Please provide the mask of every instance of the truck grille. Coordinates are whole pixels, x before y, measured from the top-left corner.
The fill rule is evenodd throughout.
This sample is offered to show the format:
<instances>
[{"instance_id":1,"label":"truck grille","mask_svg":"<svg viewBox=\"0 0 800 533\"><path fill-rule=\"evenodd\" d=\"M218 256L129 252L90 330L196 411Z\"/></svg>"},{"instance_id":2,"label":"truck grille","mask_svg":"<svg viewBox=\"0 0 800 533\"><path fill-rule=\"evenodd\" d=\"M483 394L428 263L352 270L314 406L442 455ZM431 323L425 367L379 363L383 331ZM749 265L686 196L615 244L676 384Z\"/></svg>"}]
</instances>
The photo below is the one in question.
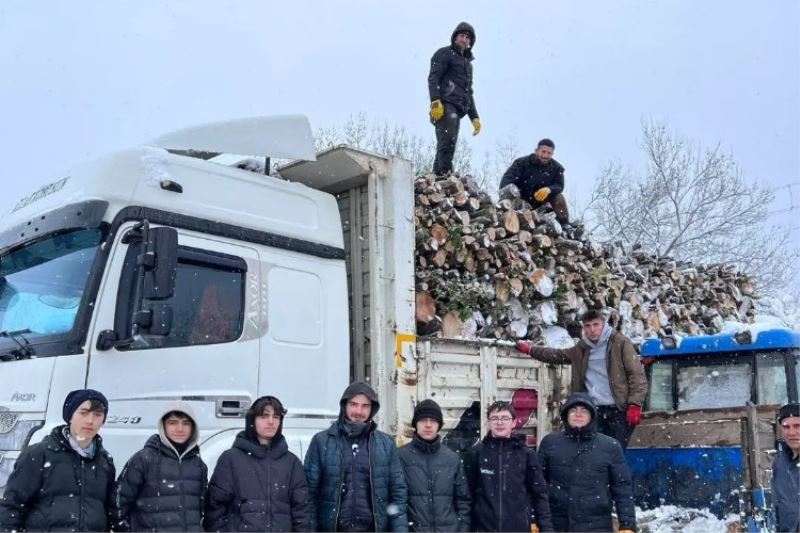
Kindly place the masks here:
<instances>
[{"instance_id":1,"label":"truck grille","mask_svg":"<svg viewBox=\"0 0 800 533\"><path fill-rule=\"evenodd\" d=\"M7 410L0 410L0 434L4 434L9 432L13 429L16 424L20 414L8 412Z\"/></svg>"}]
</instances>

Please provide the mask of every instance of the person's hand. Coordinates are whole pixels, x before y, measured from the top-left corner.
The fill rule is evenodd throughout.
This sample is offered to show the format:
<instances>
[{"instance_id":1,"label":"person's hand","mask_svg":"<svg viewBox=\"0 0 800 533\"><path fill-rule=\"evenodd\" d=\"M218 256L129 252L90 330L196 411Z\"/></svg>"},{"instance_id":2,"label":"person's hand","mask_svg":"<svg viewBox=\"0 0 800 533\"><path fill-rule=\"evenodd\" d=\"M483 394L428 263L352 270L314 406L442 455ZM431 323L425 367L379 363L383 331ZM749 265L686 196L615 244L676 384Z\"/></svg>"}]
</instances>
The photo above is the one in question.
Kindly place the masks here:
<instances>
[{"instance_id":1,"label":"person's hand","mask_svg":"<svg viewBox=\"0 0 800 533\"><path fill-rule=\"evenodd\" d=\"M471 120L473 127L473 136L477 135L480 133L481 129L481 123L479 118L476 118Z\"/></svg>"},{"instance_id":2,"label":"person's hand","mask_svg":"<svg viewBox=\"0 0 800 533\"><path fill-rule=\"evenodd\" d=\"M550 194L551 190L549 187L543 187L534 192L534 199L539 202L543 202L547 199Z\"/></svg>"},{"instance_id":3,"label":"person's hand","mask_svg":"<svg viewBox=\"0 0 800 533\"><path fill-rule=\"evenodd\" d=\"M634 530L628 529L621 529L617 532L620 533L635 533Z\"/></svg>"},{"instance_id":4,"label":"person's hand","mask_svg":"<svg viewBox=\"0 0 800 533\"><path fill-rule=\"evenodd\" d=\"M534 523L532 523L530 529L531 533L540 533L539 527Z\"/></svg>"},{"instance_id":5,"label":"person's hand","mask_svg":"<svg viewBox=\"0 0 800 533\"><path fill-rule=\"evenodd\" d=\"M528 343L524 341L516 341L516 346L519 351L523 353L528 354L530 353L531 345Z\"/></svg>"},{"instance_id":6,"label":"person's hand","mask_svg":"<svg viewBox=\"0 0 800 533\"><path fill-rule=\"evenodd\" d=\"M627 408L626 416L628 425L635 426L639 424L641 420L641 406L630 404Z\"/></svg>"},{"instance_id":7,"label":"person's hand","mask_svg":"<svg viewBox=\"0 0 800 533\"><path fill-rule=\"evenodd\" d=\"M430 111L430 116L433 121L436 122L442 118L444 114L444 106L442 101L437 99L431 102Z\"/></svg>"}]
</instances>

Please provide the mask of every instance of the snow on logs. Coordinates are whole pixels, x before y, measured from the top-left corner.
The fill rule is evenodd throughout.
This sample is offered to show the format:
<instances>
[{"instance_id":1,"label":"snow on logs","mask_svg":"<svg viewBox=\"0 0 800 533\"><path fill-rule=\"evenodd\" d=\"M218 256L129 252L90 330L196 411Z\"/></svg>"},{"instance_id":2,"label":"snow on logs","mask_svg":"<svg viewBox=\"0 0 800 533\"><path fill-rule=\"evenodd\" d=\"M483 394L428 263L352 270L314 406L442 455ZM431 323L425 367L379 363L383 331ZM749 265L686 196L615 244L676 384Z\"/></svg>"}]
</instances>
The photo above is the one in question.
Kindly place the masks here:
<instances>
[{"instance_id":1,"label":"snow on logs","mask_svg":"<svg viewBox=\"0 0 800 533\"><path fill-rule=\"evenodd\" d=\"M576 337L579 333L578 317L589 307L610 308L612 324L637 342L670 328L677 334L718 333L724 319L752 319L753 284L749 278L731 267L719 265L695 265L624 249L620 244L599 244L582 238L578 228L562 228L548 206L535 209L519 198L505 198L495 203L470 177L427 175L415 179L416 283L416 314L418 334L468 338L485 337L510 340L539 337L545 325L563 325Z\"/></svg>"}]
</instances>

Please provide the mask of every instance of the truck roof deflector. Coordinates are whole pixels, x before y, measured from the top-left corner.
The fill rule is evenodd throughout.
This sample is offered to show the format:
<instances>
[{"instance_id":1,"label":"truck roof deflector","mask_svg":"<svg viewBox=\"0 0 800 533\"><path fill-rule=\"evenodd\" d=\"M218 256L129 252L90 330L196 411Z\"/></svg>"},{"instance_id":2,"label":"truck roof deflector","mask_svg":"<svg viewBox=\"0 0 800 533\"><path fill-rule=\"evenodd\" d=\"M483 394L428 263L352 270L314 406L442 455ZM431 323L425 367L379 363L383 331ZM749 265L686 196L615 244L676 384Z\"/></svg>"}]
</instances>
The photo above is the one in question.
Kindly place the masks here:
<instances>
[{"instance_id":1,"label":"truck roof deflector","mask_svg":"<svg viewBox=\"0 0 800 533\"><path fill-rule=\"evenodd\" d=\"M279 116L254 117L210 123L186 128L166 134L143 144L151 146L172 150L187 150L257 156L262 156L312 161L316 160L313 134L307 117L303 115L283 115Z\"/></svg>"}]
</instances>

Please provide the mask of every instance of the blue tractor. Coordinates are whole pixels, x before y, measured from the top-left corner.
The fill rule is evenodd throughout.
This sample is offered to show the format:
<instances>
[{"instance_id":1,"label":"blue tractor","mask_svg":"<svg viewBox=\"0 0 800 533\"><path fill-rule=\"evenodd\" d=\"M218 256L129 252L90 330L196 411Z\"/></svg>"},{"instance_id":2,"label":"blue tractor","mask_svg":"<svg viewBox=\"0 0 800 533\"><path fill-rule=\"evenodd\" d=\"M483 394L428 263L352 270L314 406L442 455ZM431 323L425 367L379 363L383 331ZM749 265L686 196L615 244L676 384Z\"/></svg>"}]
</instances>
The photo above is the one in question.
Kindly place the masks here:
<instances>
[{"instance_id":1,"label":"blue tractor","mask_svg":"<svg viewBox=\"0 0 800 533\"><path fill-rule=\"evenodd\" d=\"M770 479L775 447L777 409L788 401L798 401L798 386L800 382L800 333L784 329L759 330L752 328L733 333L682 338L670 336L644 341L640 351L650 385L642 423L635 431L626 453L633 474L637 504L647 509L666 504L709 509L720 517L729 513L739 513L745 518L747 531L758 531L771 523Z\"/></svg>"}]
</instances>

